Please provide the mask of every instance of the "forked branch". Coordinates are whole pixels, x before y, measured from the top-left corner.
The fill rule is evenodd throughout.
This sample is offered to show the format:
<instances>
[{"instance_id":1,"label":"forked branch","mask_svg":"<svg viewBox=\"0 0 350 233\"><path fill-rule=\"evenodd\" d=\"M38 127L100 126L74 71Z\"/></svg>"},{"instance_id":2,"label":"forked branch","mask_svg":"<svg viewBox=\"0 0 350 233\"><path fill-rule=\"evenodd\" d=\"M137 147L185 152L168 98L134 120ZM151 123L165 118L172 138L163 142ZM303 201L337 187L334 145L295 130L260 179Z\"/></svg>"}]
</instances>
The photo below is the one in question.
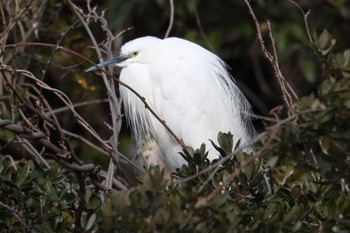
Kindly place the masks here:
<instances>
[{"instance_id":1,"label":"forked branch","mask_svg":"<svg viewBox=\"0 0 350 233\"><path fill-rule=\"evenodd\" d=\"M288 82L284 77L281 71L279 66L277 52L275 42L275 40L272 34L271 24L268 20L267 22L269 33L269 37L271 41L272 51L273 49L273 54L272 54L266 49L264 40L261 32L260 25L250 4L248 0L244 0L247 6L255 24L257 32L257 35L264 57L269 61L273 68L275 76L277 79L280 85L282 93L283 100L288 109L291 113L295 113L294 102L294 100L297 100L298 98L297 94L295 92Z\"/></svg>"}]
</instances>

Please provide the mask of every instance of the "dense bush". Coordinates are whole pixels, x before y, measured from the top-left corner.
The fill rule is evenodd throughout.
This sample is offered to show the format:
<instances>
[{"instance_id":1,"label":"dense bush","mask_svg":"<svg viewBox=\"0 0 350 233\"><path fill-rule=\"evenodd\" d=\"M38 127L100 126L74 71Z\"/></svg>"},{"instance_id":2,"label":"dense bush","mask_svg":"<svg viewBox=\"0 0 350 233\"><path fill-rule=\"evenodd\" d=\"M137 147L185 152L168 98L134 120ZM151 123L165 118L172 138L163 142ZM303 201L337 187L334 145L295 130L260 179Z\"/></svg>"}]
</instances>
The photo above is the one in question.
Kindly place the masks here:
<instances>
[{"instance_id":1,"label":"dense bush","mask_svg":"<svg viewBox=\"0 0 350 233\"><path fill-rule=\"evenodd\" d=\"M296 104L298 113L280 126L274 126L261 141L257 149L259 160L251 159L253 155L238 153L236 157L225 162L216 173L207 172L187 182L168 186L161 178L164 174L156 167L147 172L143 177L141 186L128 193L113 192L108 195L99 222L99 228L107 232L124 230L128 232L279 232L346 232L350 227L350 216L349 185L350 178L349 147L350 136L349 127L350 108L349 101L350 93L349 54L346 50L343 54L328 54L333 70L321 84L316 92L302 98ZM184 167L176 174L179 178L192 176L208 167L203 148L192 155L189 167ZM266 171L271 173L273 184L272 192L268 191L264 175ZM231 175L233 179L230 183L221 188L219 184ZM232 149L222 143L221 147L229 154ZM229 141L230 135L221 135L223 141ZM344 61L339 64L337 59Z\"/></svg>"}]
</instances>

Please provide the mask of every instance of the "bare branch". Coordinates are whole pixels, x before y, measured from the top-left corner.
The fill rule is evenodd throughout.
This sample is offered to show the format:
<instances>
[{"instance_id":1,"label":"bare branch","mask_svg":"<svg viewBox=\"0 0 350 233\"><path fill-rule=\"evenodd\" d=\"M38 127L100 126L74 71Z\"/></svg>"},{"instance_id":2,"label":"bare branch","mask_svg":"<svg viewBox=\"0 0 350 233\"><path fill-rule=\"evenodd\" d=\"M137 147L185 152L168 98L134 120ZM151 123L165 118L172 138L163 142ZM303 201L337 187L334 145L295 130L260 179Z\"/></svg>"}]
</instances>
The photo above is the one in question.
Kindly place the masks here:
<instances>
[{"instance_id":1,"label":"bare branch","mask_svg":"<svg viewBox=\"0 0 350 233\"><path fill-rule=\"evenodd\" d=\"M182 148L186 148L184 144L176 135L166 124L164 120L163 120L155 113L147 102L145 98L128 85L124 83L117 78L115 77L109 72L102 68L98 67L96 63L82 55L74 51L64 47L60 46L58 46L59 49L65 52L69 53L82 59L86 61L90 64L96 66L98 70L105 74L116 82L130 90L133 93L142 101L145 106L151 113L167 130ZM9 44L5 45L6 49L7 47L26 46L39 46L55 48L58 47L52 44L51 44L35 42L18 42L20 43L13 44ZM2 65L1 67L3 70L6 66Z\"/></svg>"},{"instance_id":2,"label":"bare branch","mask_svg":"<svg viewBox=\"0 0 350 233\"><path fill-rule=\"evenodd\" d=\"M93 164L79 164L66 161L67 156L65 151L63 151L52 143L49 140L45 139L45 134L39 130L35 132L29 131L25 126L12 123L12 121L8 120L4 120L0 119L0 128L10 131L14 133L20 137L24 139L28 139L35 140L47 149L54 153L45 153L63 166L73 171L82 172L91 172L94 174L100 170ZM119 182L114 181L113 184L119 184L118 188L122 190L126 190L126 187ZM101 183L97 187L105 191L105 188L101 188Z\"/></svg>"},{"instance_id":3,"label":"bare branch","mask_svg":"<svg viewBox=\"0 0 350 233\"><path fill-rule=\"evenodd\" d=\"M100 99L88 101L84 101L82 102L76 103L72 105L74 108L81 107L89 105L96 104L107 103L108 101L108 99L103 98L105 99ZM51 110L52 111L47 111L46 114L50 114L52 115L66 111L69 111L69 109L66 105L65 107L63 107Z\"/></svg>"},{"instance_id":4,"label":"bare branch","mask_svg":"<svg viewBox=\"0 0 350 233\"><path fill-rule=\"evenodd\" d=\"M21 224L24 227L23 232L27 232L26 231L30 232L32 230L29 227L22 218L18 215L16 210L0 201L0 206L4 208L5 209L10 212L10 214L14 216Z\"/></svg>"},{"instance_id":5,"label":"bare branch","mask_svg":"<svg viewBox=\"0 0 350 233\"><path fill-rule=\"evenodd\" d=\"M275 42L275 40L272 34L271 25L269 21L267 21L268 28L269 32L269 36L272 44L273 54L272 54L266 49L264 40L263 39L259 23L252 8L251 8L250 4L248 0L244 0L247 6L255 24L257 32L257 35L264 57L269 61L273 68L275 73L275 77L276 77L280 85L284 102L285 104L288 108L291 113L295 113L295 110L293 106L293 101L294 99L298 99L298 97L293 89L284 77L279 67L278 60L277 52Z\"/></svg>"},{"instance_id":6,"label":"bare branch","mask_svg":"<svg viewBox=\"0 0 350 233\"><path fill-rule=\"evenodd\" d=\"M66 130L62 129L63 133L69 136L77 139L80 140L91 147L103 154L109 155L107 154L109 153L105 153L107 152L101 148L90 141L84 137L80 135L70 132Z\"/></svg>"},{"instance_id":7,"label":"bare branch","mask_svg":"<svg viewBox=\"0 0 350 233\"><path fill-rule=\"evenodd\" d=\"M310 42L314 44L315 43L312 38L311 35L310 30L308 24L308 17L311 11L309 9L309 11L305 13L302 8L301 8L299 4L292 0L288 0L293 4L302 12L304 20L304 23L308 37Z\"/></svg>"},{"instance_id":8,"label":"bare branch","mask_svg":"<svg viewBox=\"0 0 350 233\"><path fill-rule=\"evenodd\" d=\"M23 142L23 148L30 154L35 158L39 159L39 160L46 168L50 169L51 167L48 163L41 155L33 146L27 139L22 138Z\"/></svg>"},{"instance_id":9,"label":"bare branch","mask_svg":"<svg viewBox=\"0 0 350 233\"><path fill-rule=\"evenodd\" d=\"M119 160L118 153L116 153L118 150L118 140L122 122L120 117L121 113L121 101L118 100L115 89L115 83L109 80L108 79L106 74L102 74L103 81L107 90L109 101L110 111L112 119L112 128L113 132L112 137L112 144L111 142L112 149L108 151L113 162L118 166ZM96 21L100 22L101 27L107 35L107 40L105 46L107 50L110 57L113 56L112 51L112 42L115 38L107 26L107 22L104 18L99 16L96 12L96 8L91 9L89 0L87 3L88 14L84 15L82 10L73 4L72 0L68 0L69 5L82 24L84 28L93 44L100 61L103 59L102 54L96 40L91 31L89 27L88 22L90 18ZM107 185L107 188L111 188L112 183L110 179L114 173L114 166L113 169L109 170L109 174L106 181ZM85 15L86 21L84 18Z\"/></svg>"},{"instance_id":10,"label":"bare branch","mask_svg":"<svg viewBox=\"0 0 350 233\"><path fill-rule=\"evenodd\" d=\"M173 0L169 0L170 6L170 13L169 18L170 18L169 22L169 26L168 27L165 35L164 38L167 38L169 35L173 26L174 18L174 4Z\"/></svg>"},{"instance_id":11,"label":"bare branch","mask_svg":"<svg viewBox=\"0 0 350 233\"><path fill-rule=\"evenodd\" d=\"M206 42L208 46L212 51L214 48L208 39L208 38L203 28L200 15L199 14L197 6L197 0L196 3L194 7L194 12L196 20L197 25L201 36Z\"/></svg>"}]
</instances>

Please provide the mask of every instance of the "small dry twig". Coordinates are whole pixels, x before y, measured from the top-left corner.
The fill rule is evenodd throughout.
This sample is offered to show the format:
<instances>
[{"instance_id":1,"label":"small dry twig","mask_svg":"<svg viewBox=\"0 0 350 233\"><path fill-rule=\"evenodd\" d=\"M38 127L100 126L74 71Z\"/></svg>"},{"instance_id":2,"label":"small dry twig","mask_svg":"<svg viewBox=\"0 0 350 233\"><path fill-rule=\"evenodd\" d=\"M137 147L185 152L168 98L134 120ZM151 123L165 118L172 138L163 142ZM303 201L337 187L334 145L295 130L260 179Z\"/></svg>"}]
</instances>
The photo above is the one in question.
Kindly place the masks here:
<instances>
[{"instance_id":1,"label":"small dry twig","mask_svg":"<svg viewBox=\"0 0 350 233\"><path fill-rule=\"evenodd\" d=\"M269 33L269 37L271 41L272 44L273 54L272 54L266 49L264 40L261 32L260 25L250 4L248 0L244 0L247 6L255 24L257 32L257 34L264 57L269 61L273 68L275 73L275 77L276 77L280 85L284 102L288 109L291 113L295 113L294 104L294 100L299 98L293 89L284 77L279 67L277 52L275 42L275 40L272 34L271 24L268 20L267 22Z\"/></svg>"},{"instance_id":2,"label":"small dry twig","mask_svg":"<svg viewBox=\"0 0 350 233\"><path fill-rule=\"evenodd\" d=\"M165 35L164 38L167 38L169 35L173 26L174 18L174 4L173 0L169 0L170 6L170 13L169 18L170 18L169 22L169 26L168 27Z\"/></svg>"},{"instance_id":3,"label":"small dry twig","mask_svg":"<svg viewBox=\"0 0 350 233\"><path fill-rule=\"evenodd\" d=\"M21 217L17 214L19 212L1 201L0 202L0 206L5 209L9 211L10 213L11 214L20 222L24 229L23 228L23 232L27 232L26 231L30 232L31 231L31 227L30 229L29 227Z\"/></svg>"}]
</instances>

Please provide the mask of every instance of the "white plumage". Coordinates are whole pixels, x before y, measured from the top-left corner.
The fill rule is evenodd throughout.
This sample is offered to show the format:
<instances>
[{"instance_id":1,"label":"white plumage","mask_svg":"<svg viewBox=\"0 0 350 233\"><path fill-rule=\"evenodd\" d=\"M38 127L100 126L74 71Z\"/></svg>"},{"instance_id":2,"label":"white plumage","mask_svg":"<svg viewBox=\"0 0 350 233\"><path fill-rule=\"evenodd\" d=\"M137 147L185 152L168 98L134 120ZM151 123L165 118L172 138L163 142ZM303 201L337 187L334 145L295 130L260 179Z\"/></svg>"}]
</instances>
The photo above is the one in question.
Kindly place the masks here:
<instances>
[{"instance_id":1,"label":"white plumage","mask_svg":"<svg viewBox=\"0 0 350 233\"><path fill-rule=\"evenodd\" d=\"M217 133L230 131L234 136L236 142L239 138L242 144L248 143L253 131L249 117L250 105L236 85L228 71L226 65L219 57L198 45L183 39L175 38L160 39L155 37L142 37L129 42L122 46L120 56L97 65L102 67L112 64L122 67L120 80L134 89L143 96L151 107L166 123L175 134L188 146L198 149L203 142L209 151L208 159L218 158L218 153L213 147L209 139L217 143ZM125 113L131 125L132 130L135 135L147 135L154 138L159 146L167 164L172 170L179 167L186 162L179 154L181 147L158 121L145 107L141 100L127 88L121 86L120 91L124 104ZM96 69L92 67L88 71Z\"/></svg>"}]
</instances>

